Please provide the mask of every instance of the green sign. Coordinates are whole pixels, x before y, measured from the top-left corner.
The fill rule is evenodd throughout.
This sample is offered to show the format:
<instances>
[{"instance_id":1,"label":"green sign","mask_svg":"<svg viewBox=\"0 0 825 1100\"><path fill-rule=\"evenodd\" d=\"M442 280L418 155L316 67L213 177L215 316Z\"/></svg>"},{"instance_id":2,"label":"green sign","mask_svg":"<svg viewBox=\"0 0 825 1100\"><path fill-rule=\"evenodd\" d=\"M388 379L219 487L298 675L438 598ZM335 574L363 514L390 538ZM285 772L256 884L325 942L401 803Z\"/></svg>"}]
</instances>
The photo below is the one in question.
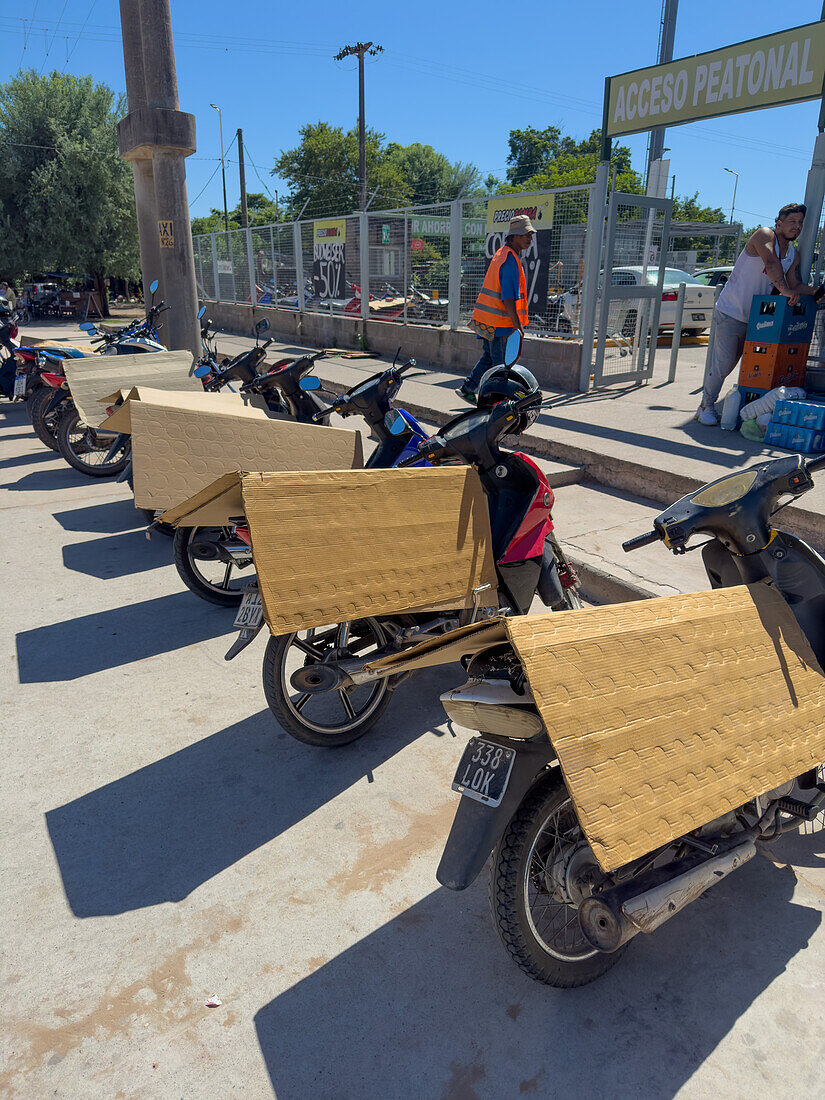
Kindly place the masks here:
<instances>
[{"instance_id":1,"label":"green sign","mask_svg":"<svg viewBox=\"0 0 825 1100\"><path fill-rule=\"evenodd\" d=\"M390 228L389 224L382 224L381 231L381 244L390 244Z\"/></svg>"},{"instance_id":2,"label":"green sign","mask_svg":"<svg viewBox=\"0 0 825 1100\"><path fill-rule=\"evenodd\" d=\"M606 132L609 138L652 128L677 125L702 119L818 98L822 95L825 78L825 23L817 22L690 57L608 78Z\"/></svg>"},{"instance_id":3,"label":"green sign","mask_svg":"<svg viewBox=\"0 0 825 1100\"><path fill-rule=\"evenodd\" d=\"M409 220L410 234L415 237L438 236L449 236L451 229L451 217L434 217L415 215L411 215ZM464 237L486 237L486 226L484 217L477 218L462 218L462 233Z\"/></svg>"}]
</instances>

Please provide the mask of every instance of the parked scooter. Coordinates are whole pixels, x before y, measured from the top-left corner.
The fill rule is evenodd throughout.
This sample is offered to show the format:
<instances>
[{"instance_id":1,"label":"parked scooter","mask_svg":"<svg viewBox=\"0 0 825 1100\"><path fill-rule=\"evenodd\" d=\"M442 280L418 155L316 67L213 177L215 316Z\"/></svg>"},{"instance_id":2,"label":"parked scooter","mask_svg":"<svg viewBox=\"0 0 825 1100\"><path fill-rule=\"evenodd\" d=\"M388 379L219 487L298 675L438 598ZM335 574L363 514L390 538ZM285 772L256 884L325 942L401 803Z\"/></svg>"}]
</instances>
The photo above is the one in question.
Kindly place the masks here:
<instances>
[{"instance_id":1,"label":"parked scooter","mask_svg":"<svg viewBox=\"0 0 825 1100\"><path fill-rule=\"evenodd\" d=\"M328 424L330 413L335 412L345 417L354 414L363 415L380 442L366 463L366 467L385 468L414 453L418 443L426 439L426 432L406 410L392 410L392 402L400 387L403 373L415 366L415 360L375 374L343 395L337 396L328 409L318 398L315 391L322 389L320 381L307 373L314 363L324 355L324 351L275 365L271 373L258 376L241 387L242 392L256 392L265 397L277 387L288 415L300 422ZM262 608L253 573L249 572L253 564L250 540L245 523L219 528L178 528L175 534L175 563L182 580L195 594L208 601L226 606L244 605L235 620L242 637L231 651L233 657L253 639L262 625Z\"/></svg>"},{"instance_id":2,"label":"parked scooter","mask_svg":"<svg viewBox=\"0 0 825 1100\"><path fill-rule=\"evenodd\" d=\"M474 655L467 666L469 683L442 696L442 702L452 721L482 731L465 749L452 786L462 794L437 875L440 884L459 891L472 884L493 851L489 891L493 918L504 946L518 966L534 979L562 988L588 984L612 968L636 933L650 933L755 854L755 842L766 843L815 819L825 806L823 771L811 770L797 779L799 790L814 792L809 800L793 797L791 781L609 874L600 869L581 826L552 744L553 731L545 729L517 652L507 643ZM812 473L825 468L825 455L808 461L797 455L760 464L720 479L679 500L656 518L653 531L622 544L626 552L661 540L675 554L682 554L699 533L712 536L701 548L712 588L767 582L785 599L821 668L825 666L825 561L799 538L772 528L771 518L778 508L813 488Z\"/></svg>"},{"instance_id":3,"label":"parked scooter","mask_svg":"<svg viewBox=\"0 0 825 1100\"><path fill-rule=\"evenodd\" d=\"M465 463L478 470L490 513L493 553L498 581L498 608L489 614L526 614L536 593L545 605L559 611L581 606L577 578L553 534L553 492L541 469L525 454L504 452L499 445L504 436L523 432L537 417L542 397L534 377L521 367L500 367L491 369L479 385L479 408L451 420L439 433L424 442L412 457L396 464L403 467L424 460L434 465ZM268 705L284 730L301 742L319 746L340 746L361 737L385 713L399 680L365 669L364 665L474 621L481 612L478 607L439 613L398 613L269 638L263 664L263 682Z\"/></svg>"}]
</instances>

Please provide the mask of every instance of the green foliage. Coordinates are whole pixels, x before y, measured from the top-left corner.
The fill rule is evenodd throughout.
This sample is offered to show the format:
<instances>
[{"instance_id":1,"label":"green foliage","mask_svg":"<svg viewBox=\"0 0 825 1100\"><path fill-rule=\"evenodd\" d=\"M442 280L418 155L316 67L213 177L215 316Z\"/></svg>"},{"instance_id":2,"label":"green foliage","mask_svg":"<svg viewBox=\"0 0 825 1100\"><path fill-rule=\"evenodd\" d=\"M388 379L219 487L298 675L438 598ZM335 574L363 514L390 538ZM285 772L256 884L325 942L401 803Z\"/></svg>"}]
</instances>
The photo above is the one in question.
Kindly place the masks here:
<instances>
[{"instance_id":1,"label":"green foliage","mask_svg":"<svg viewBox=\"0 0 825 1100\"><path fill-rule=\"evenodd\" d=\"M295 217L309 199L303 216L307 218L342 215L357 211L359 201L359 175L357 127L345 132L324 122L303 125L299 130L300 142L295 148L284 151L276 158L274 172L290 184L289 210ZM480 185L480 174L474 165L451 161L431 146L415 143L408 146L386 142L384 135L368 128L366 132L367 191L369 196L376 192L371 204L374 209L384 209L449 200L461 194L467 195L477 191Z\"/></svg>"},{"instance_id":2,"label":"green foliage","mask_svg":"<svg viewBox=\"0 0 825 1100\"><path fill-rule=\"evenodd\" d=\"M29 69L0 86L0 235L3 241L0 265L5 275L18 279L26 274L55 269L73 271L79 275L139 277L139 254L131 168L117 154L116 121L125 114L125 97L116 95L104 84L94 83L91 76L80 77L56 72L41 75Z\"/></svg>"},{"instance_id":3,"label":"green foliage","mask_svg":"<svg viewBox=\"0 0 825 1100\"><path fill-rule=\"evenodd\" d=\"M594 181L600 157L601 133L599 129L592 131L589 137L577 142L574 138L562 134L558 127L550 126L541 131L531 127L510 131L507 177L507 184L500 189L501 193L541 190L562 187L585 186ZM630 151L627 146L615 145L611 157L611 169L616 169L616 189L627 193L644 194L643 180L631 167Z\"/></svg>"},{"instance_id":4,"label":"green foliage","mask_svg":"<svg viewBox=\"0 0 825 1100\"><path fill-rule=\"evenodd\" d=\"M250 226L260 226L274 224L283 219L283 212L272 200L260 193L247 193L247 211ZM192 218L191 227L193 235L205 234L224 229L223 211L212 207L208 215ZM242 228L241 205L239 201L236 207L228 211L229 230Z\"/></svg>"},{"instance_id":5,"label":"green foliage","mask_svg":"<svg viewBox=\"0 0 825 1100\"><path fill-rule=\"evenodd\" d=\"M713 208L700 205L698 191L691 197L683 196L677 196L674 201L672 220L685 221L696 221L714 223L728 222L728 218L721 208Z\"/></svg>"}]
</instances>

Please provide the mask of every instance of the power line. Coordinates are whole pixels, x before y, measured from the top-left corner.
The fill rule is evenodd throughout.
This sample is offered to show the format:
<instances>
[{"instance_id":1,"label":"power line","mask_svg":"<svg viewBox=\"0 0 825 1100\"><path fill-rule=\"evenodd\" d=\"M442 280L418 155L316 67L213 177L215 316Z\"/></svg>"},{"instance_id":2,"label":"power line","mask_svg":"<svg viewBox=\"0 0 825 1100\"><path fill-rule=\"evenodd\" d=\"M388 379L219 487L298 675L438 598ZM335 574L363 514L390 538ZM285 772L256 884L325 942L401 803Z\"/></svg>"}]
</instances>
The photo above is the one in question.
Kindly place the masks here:
<instances>
[{"instance_id":1,"label":"power line","mask_svg":"<svg viewBox=\"0 0 825 1100\"><path fill-rule=\"evenodd\" d=\"M66 68L82 37L85 29L93 12L97 2L97 0L92 0L92 3L88 13L81 27L71 51L68 55L64 68Z\"/></svg>"},{"instance_id":2,"label":"power line","mask_svg":"<svg viewBox=\"0 0 825 1100\"><path fill-rule=\"evenodd\" d=\"M68 0L64 0L63 6L54 31L51 42L47 46L44 56L44 58L39 71L42 72L48 58L51 47L54 43L57 33L68 3Z\"/></svg>"},{"instance_id":3,"label":"power line","mask_svg":"<svg viewBox=\"0 0 825 1100\"><path fill-rule=\"evenodd\" d=\"M23 59L27 46L28 38L31 32L31 27L34 21L39 0L35 0L31 21L29 21L29 33L26 32L26 20L23 20L23 35L24 39L23 46L18 64L18 70L21 68Z\"/></svg>"}]
</instances>

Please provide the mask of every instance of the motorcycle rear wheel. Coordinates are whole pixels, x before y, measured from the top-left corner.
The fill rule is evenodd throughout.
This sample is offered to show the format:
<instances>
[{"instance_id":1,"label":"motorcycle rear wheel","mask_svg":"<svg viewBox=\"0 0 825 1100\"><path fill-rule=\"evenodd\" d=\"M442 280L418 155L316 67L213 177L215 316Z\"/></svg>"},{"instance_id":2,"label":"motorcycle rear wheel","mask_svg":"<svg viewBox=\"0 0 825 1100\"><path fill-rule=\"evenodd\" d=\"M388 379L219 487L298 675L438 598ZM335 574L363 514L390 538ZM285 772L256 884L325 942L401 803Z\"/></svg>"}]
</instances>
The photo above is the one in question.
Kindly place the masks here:
<instances>
[{"instance_id":1,"label":"motorcycle rear wheel","mask_svg":"<svg viewBox=\"0 0 825 1100\"><path fill-rule=\"evenodd\" d=\"M571 988L591 983L612 968L626 950L626 946L609 955L592 947L579 929L577 901L568 891L576 889L575 866L600 873L579 824L569 794L560 777L556 776L533 789L511 820L495 852L490 877L490 902L493 921L505 948L517 965L532 979L559 988Z\"/></svg>"},{"instance_id":2,"label":"motorcycle rear wheel","mask_svg":"<svg viewBox=\"0 0 825 1100\"><path fill-rule=\"evenodd\" d=\"M59 450L57 439L57 431L64 406L62 404L46 415L45 410L54 395L54 391L51 387L41 384L32 391L27 400L27 410L33 428L38 438L49 448L55 451Z\"/></svg>"},{"instance_id":3,"label":"motorcycle rear wheel","mask_svg":"<svg viewBox=\"0 0 825 1100\"><path fill-rule=\"evenodd\" d=\"M129 441L125 441L121 448L110 461L105 460L114 440L111 435L101 436L82 422L78 411L73 407L61 416L57 432L58 449L69 465L85 475L98 478L115 476L125 468L130 459Z\"/></svg>"},{"instance_id":4,"label":"motorcycle rear wheel","mask_svg":"<svg viewBox=\"0 0 825 1100\"><path fill-rule=\"evenodd\" d=\"M301 743L319 747L337 747L358 739L378 721L389 705L392 697L388 679L381 679L352 689L312 694L302 692L292 687L289 677L299 669L320 663L335 650L340 628L348 624L350 634L345 646L346 655L361 658L386 644L386 633L375 619L367 618L347 624L339 624L270 638L264 657L262 675L265 696L272 713L285 731Z\"/></svg>"},{"instance_id":5,"label":"motorcycle rear wheel","mask_svg":"<svg viewBox=\"0 0 825 1100\"><path fill-rule=\"evenodd\" d=\"M240 606L244 589L254 576L254 571L238 575L238 567L233 564L226 564L217 557L213 559L197 558L192 545L199 539L210 542L207 532L214 532L214 542L224 538L230 538L232 533L230 527L179 527L174 531L173 548L175 566L183 582L194 594L207 601L222 606ZM234 578L236 586L231 587Z\"/></svg>"}]
</instances>

